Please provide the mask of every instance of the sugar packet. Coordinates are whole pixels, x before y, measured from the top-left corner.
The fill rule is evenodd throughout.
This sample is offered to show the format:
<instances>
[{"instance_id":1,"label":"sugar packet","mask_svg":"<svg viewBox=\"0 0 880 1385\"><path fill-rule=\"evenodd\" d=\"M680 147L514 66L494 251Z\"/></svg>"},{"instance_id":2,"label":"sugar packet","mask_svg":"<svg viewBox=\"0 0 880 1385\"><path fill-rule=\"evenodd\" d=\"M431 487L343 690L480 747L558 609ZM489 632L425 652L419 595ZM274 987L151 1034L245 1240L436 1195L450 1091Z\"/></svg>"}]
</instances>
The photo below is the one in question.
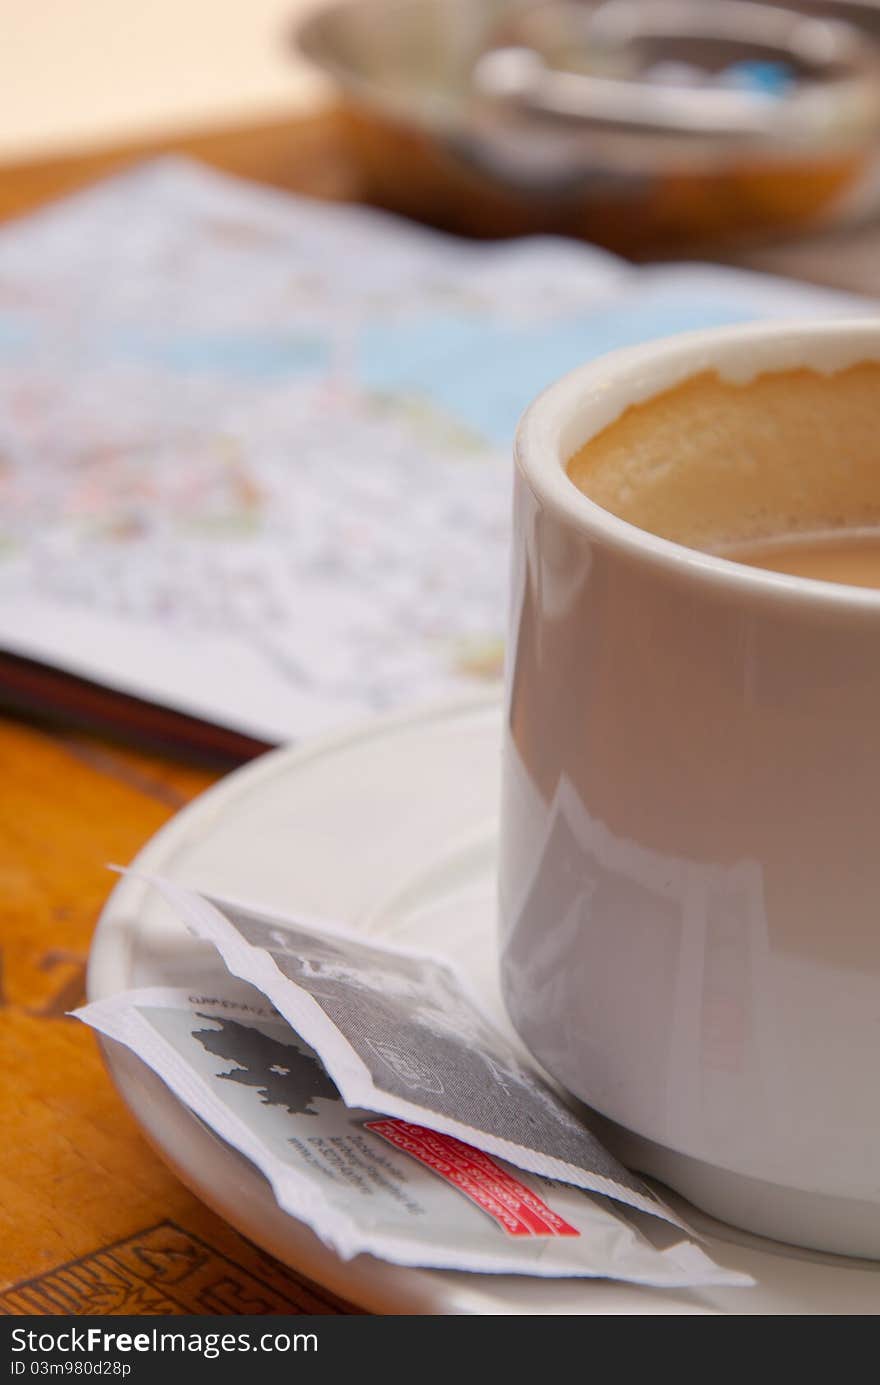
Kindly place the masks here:
<instances>
[{"instance_id":1,"label":"sugar packet","mask_svg":"<svg viewBox=\"0 0 880 1385\"><path fill-rule=\"evenodd\" d=\"M612 1277L634 1283L672 1287L749 1284L748 1277L719 1267L678 1231L635 1213L642 1230L605 1199L521 1170L448 1136L415 1124L346 1105L318 1056L258 992L227 976L207 994L169 987L125 992L91 1003L75 1014L102 1034L129 1047L215 1133L250 1159L269 1181L280 1208L305 1223L344 1259L366 1251L396 1264L542 1276Z\"/></svg>"},{"instance_id":2,"label":"sugar packet","mask_svg":"<svg viewBox=\"0 0 880 1385\"><path fill-rule=\"evenodd\" d=\"M581 1119L489 1019L465 979L444 959L374 939L334 923L261 912L249 906L200 894L165 879L149 877L192 932L215 947L229 971L259 989L294 1029L319 1055L345 1103L433 1129L533 1173L595 1192L688 1229L643 1180L632 1173L601 1145Z\"/></svg>"}]
</instances>

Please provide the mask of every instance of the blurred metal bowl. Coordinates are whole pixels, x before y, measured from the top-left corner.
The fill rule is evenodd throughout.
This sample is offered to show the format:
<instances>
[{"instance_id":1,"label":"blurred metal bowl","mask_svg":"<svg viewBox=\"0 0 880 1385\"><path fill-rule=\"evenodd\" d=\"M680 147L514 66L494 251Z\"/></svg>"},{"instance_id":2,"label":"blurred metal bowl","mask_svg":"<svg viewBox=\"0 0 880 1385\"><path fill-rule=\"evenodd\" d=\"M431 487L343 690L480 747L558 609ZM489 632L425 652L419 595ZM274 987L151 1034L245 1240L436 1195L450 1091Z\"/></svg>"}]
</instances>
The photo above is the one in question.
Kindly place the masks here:
<instances>
[{"instance_id":1,"label":"blurred metal bowl","mask_svg":"<svg viewBox=\"0 0 880 1385\"><path fill-rule=\"evenodd\" d=\"M865 0L821 0L768 4L751 0L378 0L334 0L301 23L294 39L301 51L335 80L346 109L349 138L373 201L462 232L492 236L545 229L573 233L628 252L797 229L866 215L880 206L880 7Z\"/></svg>"}]
</instances>

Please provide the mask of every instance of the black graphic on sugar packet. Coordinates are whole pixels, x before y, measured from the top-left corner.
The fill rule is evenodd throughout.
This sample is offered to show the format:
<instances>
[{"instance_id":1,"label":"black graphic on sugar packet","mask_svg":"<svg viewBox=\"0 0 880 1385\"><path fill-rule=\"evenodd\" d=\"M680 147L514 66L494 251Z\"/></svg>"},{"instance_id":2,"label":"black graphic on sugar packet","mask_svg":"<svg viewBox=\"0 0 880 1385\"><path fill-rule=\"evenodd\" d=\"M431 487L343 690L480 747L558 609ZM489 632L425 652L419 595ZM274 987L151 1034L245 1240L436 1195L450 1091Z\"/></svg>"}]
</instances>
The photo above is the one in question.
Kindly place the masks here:
<instances>
[{"instance_id":1,"label":"black graphic on sugar packet","mask_svg":"<svg viewBox=\"0 0 880 1385\"><path fill-rule=\"evenodd\" d=\"M208 1020L220 1028L193 1031L193 1035L209 1053L238 1065L233 1071L219 1075L222 1079L258 1089L263 1104L285 1108L290 1114L319 1115L312 1103L317 1099L340 1100L338 1091L315 1055L304 1046L276 1041L257 1029L230 1019L199 1014L197 1018Z\"/></svg>"}]
</instances>

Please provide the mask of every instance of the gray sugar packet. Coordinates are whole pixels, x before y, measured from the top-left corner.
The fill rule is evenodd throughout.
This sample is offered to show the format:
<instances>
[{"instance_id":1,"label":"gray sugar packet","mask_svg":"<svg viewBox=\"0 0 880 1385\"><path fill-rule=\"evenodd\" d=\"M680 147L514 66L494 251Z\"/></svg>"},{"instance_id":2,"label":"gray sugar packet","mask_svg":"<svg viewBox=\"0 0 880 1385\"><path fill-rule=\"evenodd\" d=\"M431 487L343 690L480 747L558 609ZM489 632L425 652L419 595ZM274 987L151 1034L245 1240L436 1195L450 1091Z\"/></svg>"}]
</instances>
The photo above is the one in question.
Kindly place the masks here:
<instances>
[{"instance_id":1,"label":"gray sugar packet","mask_svg":"<svg viewBox=\"0 0 880 1385\"><path fill-rule=\"evenodd\" d=\"M686 1224L641 1180L617 1161L496 1027L448 961L396 945L370 940L339 925L258 911L252 906L199 894L164 878L146 876L195 935L215 946L229 971L259 989L293 1028L317 1053L347 1105L427 1126L532 1173L598 1193L689 1230Z\"/></svg>"},{"instance_id":2,"label":"gray sugar packet","mask_svg":"<svg viewBox=\"0 0 880 1385\"><path fill-rule=\"evenodd\" d=\"M752 1283L748 1276L715 1263L677 1229L572 1186L528 1174L433 1130L345 1105L316 1054L257 990L225 973L194 994L188 987L168 986L112 993L76 1011L76 1016L111 1041L125 1045L217 1136L249 1159L268 1181L280 1210L305 1223L344 1260L368 1252L394 1264L549 1277L609 1277L638 1284L682 1288ZM236 1190L242 1176L237 1166L231 1171ZM222 1177L217 1163L211 1177Z\"/></svg>"}]
</instances>

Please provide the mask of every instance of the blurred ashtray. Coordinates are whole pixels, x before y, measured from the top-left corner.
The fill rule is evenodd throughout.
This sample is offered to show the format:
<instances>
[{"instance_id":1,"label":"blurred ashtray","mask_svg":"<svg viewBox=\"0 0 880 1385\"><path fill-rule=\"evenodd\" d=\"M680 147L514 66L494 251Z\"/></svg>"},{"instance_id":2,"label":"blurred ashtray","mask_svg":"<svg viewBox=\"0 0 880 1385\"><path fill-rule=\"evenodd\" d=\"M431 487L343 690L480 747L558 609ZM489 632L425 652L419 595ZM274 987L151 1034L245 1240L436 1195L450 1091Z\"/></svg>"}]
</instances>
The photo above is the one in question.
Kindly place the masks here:
<instances>
[{"instance_id":1,"label":"blurred ashtray","mask_svg":"<svg viewBox=\"0 0 880 1385\"><path fill-rule=\"evenodd\" d=\"M768 4L750 0L453 0L333 0L300 25L295 40L304 53L334 79L347 111L347 129L371 199L451 229L488 236L543 229L570 232L627 252L792 230L867 216L880 205L880 5L852 0Z\"/></svg>"}]
</instances>

